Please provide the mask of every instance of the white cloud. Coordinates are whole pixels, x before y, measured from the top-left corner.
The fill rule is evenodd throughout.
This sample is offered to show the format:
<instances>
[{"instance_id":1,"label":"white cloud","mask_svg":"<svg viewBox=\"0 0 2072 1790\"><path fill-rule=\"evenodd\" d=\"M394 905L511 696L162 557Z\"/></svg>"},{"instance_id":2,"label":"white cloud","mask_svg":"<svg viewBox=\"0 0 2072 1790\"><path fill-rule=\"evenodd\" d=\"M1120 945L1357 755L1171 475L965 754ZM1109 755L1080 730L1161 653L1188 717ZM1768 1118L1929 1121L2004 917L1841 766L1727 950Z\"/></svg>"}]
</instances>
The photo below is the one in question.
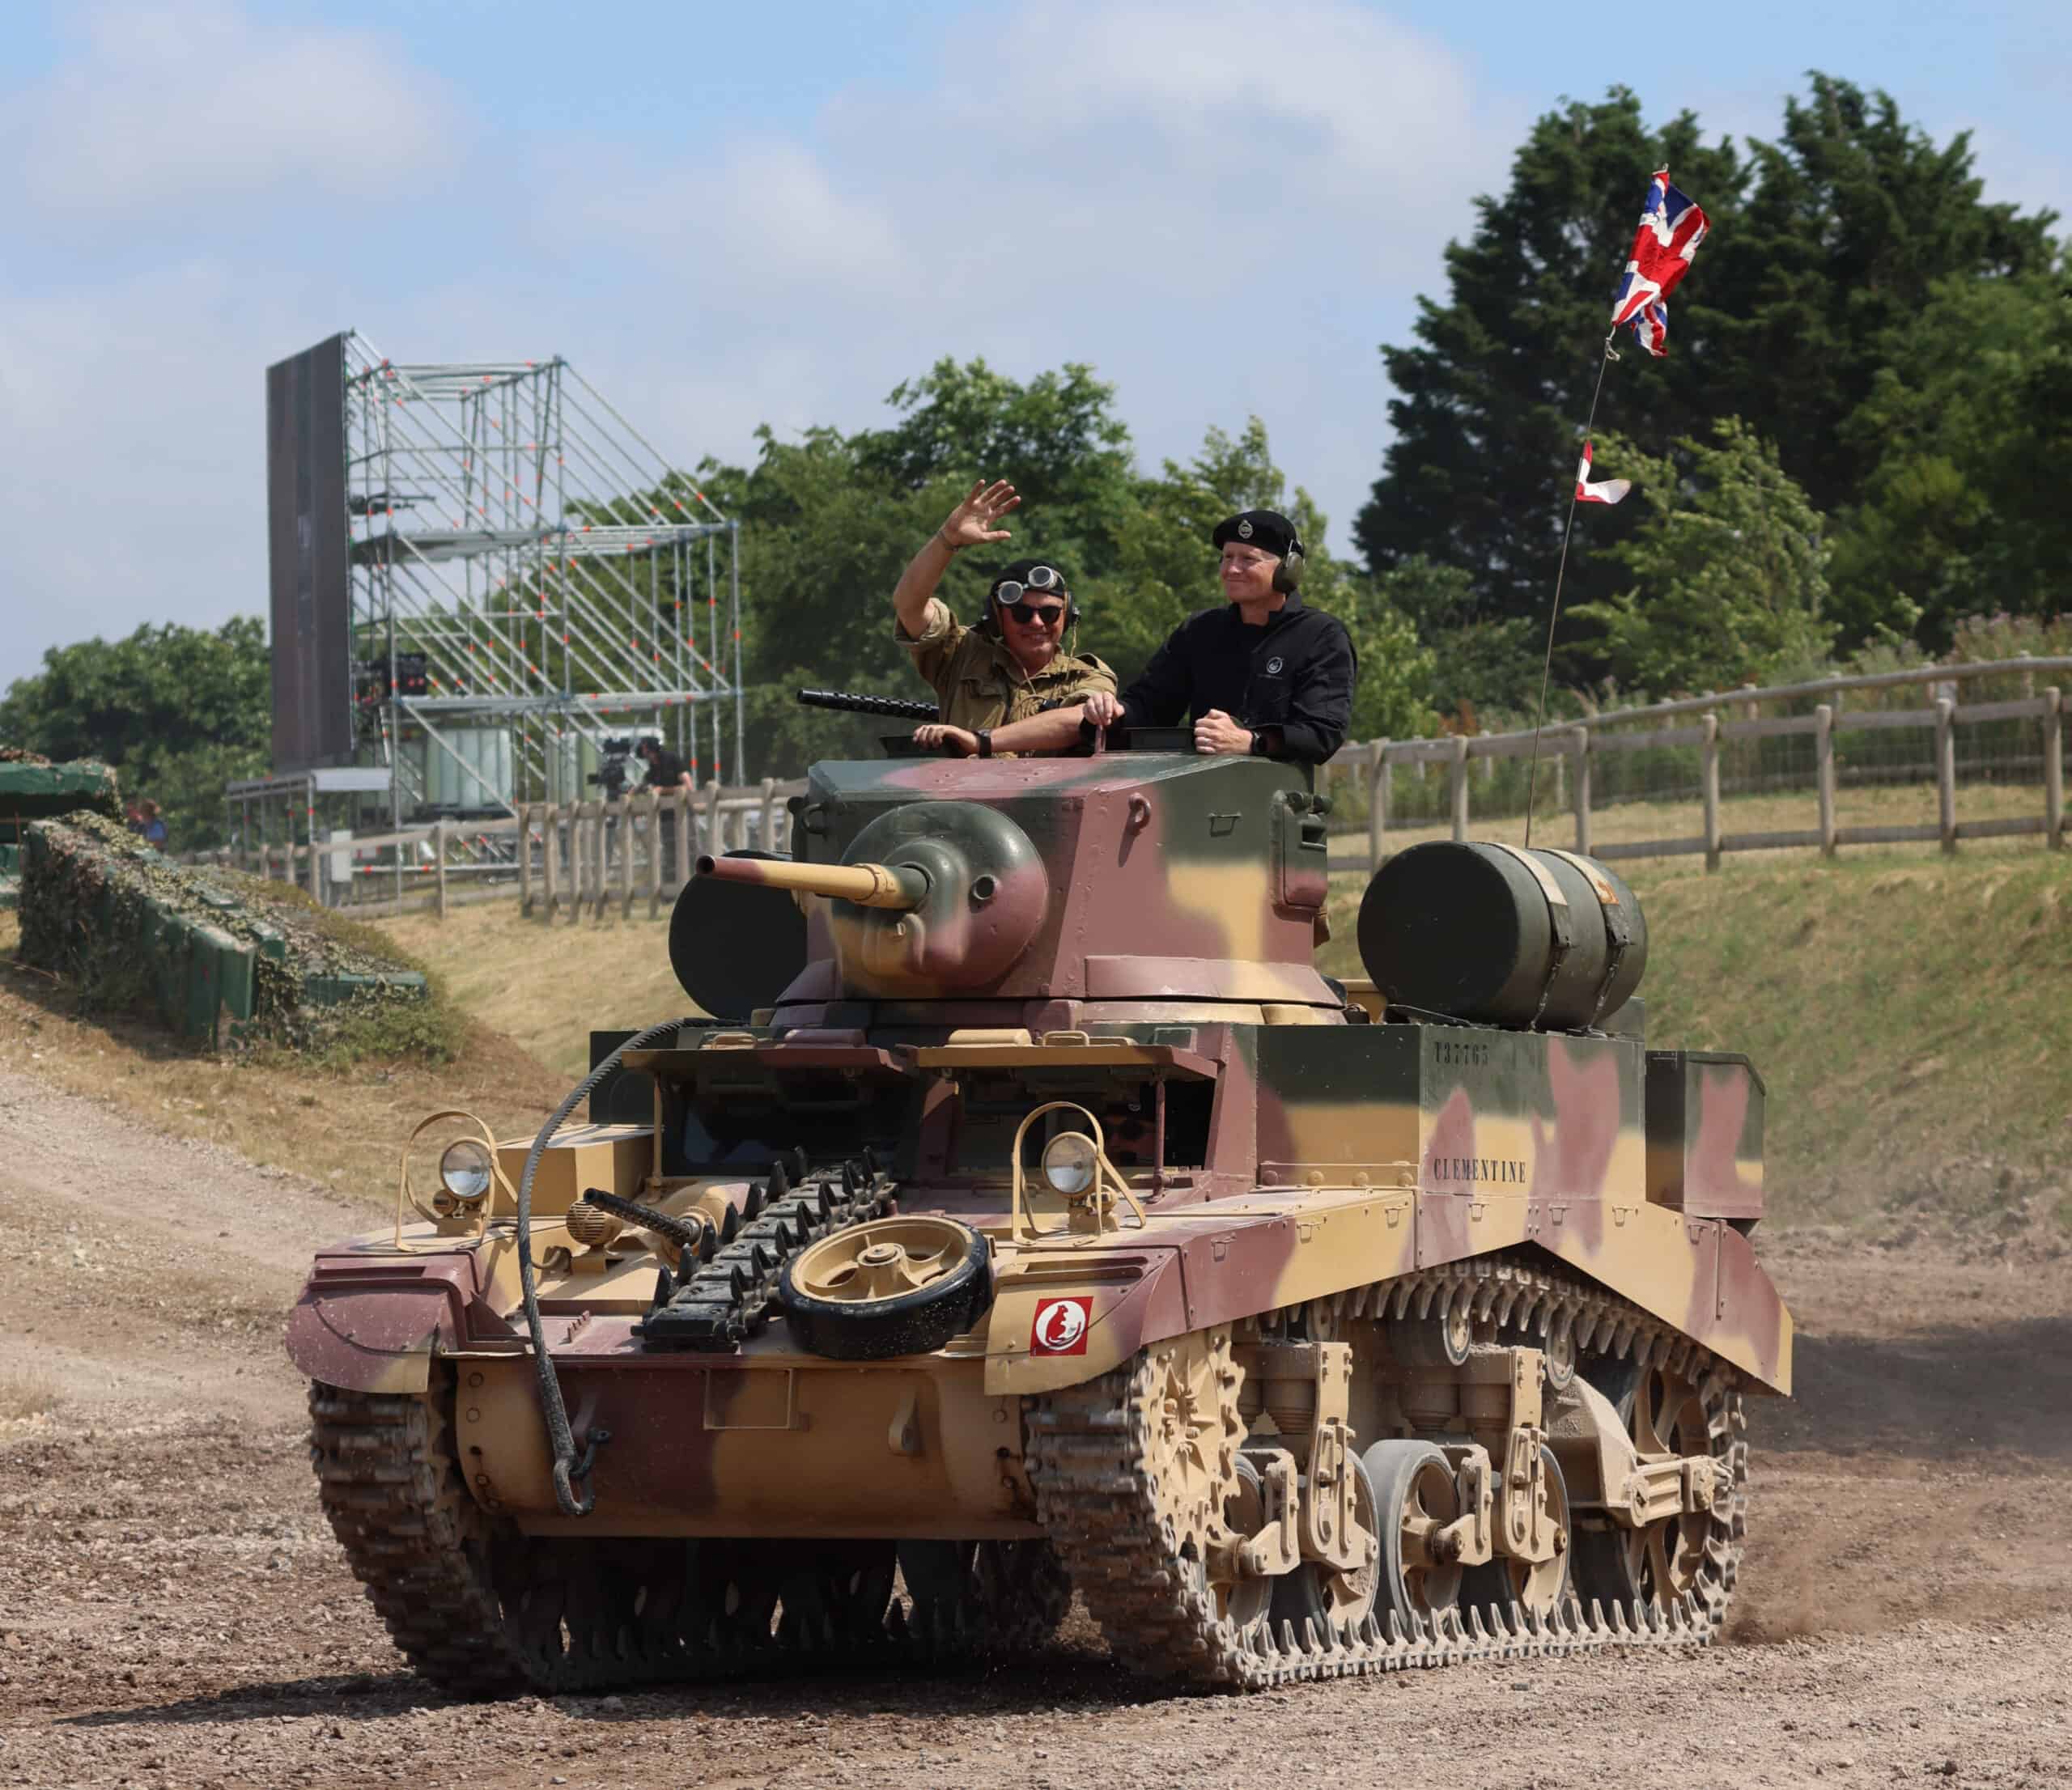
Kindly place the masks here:
<instances>
[{"instance_id":1,"label":"white cloud","mask_svg":"<svg viewBox=\"0 0 2072 1790\"><path fill-rule=\"evenodd\" d=\"M1 140L27 203L48 215L92 223L172 210L177 215L266 193L376 199L393 195L397 181L441 152L456 134L461 109L452 95L374 36L348 30L270 27L220 0L189 0L178 6L117 6L87 13L79 53L30 93L15 95Z\"/></svg>"},{"instance_id":2,"label":"white cloud","mask_svg":"<svg viewBox=\"0 0 2072 1790\"><path fill-rule=\"evenodd\" d=\"M81 59L17 101L14 130L37 203L88 212L111 246L124 207L186 207L177 257L116 246L103 259L35 252L0 267L0 449L20 459L0 475L38 524L10 564L27 604L0 632L0 685L32 667L43 646L163 618L202 625L265 609L262 371L268 363L349 325L406 361L566 354L666 454L747 457L755 425L860 426L881 420L886 391L942 355L983 356L1017 377L1084 359L1113 383L1144 460L1191 456L1208 426L1264 418L1282 463L1335 516L1340 545L1378 467L1387 401L1375 344L1403 338L1414 292L1437 285L1441 244L1471 227L1468 197L1499 186L1526 115L1492 107L1463 65L1426 39L1353 0L1020 2L952 30L936 83L916 91L852 87L796 136L744 134L690 148L674 163L483 122L471 157L443 134L450 106L431 77L367 37L261 27L219 10L174 30L155 15L100 14ZM466 198L468 231L442 250L283 242L259 227L304 180L346 196L397 186L401 228Z\"/></svg>"}]
</instances>

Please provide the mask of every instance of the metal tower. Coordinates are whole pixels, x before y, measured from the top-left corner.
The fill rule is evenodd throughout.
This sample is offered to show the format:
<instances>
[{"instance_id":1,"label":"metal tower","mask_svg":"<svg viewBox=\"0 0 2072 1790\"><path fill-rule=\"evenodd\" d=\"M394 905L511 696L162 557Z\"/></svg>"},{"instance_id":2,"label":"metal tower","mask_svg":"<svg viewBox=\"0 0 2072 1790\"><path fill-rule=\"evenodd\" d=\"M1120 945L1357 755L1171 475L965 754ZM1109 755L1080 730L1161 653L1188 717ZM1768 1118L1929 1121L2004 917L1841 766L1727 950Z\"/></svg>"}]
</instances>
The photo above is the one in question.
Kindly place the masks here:
<instances>
[{"instance_id":1,"label":"metal tower","mask_svg":"<svg viewBox=\"0 0 2072 1790\"><path fill-rule=\"evenodd\" d=\"M576 800L612 735L657 731L679 750L698 781L743 778L737 525L654 449L565 359L472 364L400 364L351 333L344 337L346 467L355 723L360 759L391 770L395 823L443 812L511 811L519 801Z\"/></svg>"}]
</instances>

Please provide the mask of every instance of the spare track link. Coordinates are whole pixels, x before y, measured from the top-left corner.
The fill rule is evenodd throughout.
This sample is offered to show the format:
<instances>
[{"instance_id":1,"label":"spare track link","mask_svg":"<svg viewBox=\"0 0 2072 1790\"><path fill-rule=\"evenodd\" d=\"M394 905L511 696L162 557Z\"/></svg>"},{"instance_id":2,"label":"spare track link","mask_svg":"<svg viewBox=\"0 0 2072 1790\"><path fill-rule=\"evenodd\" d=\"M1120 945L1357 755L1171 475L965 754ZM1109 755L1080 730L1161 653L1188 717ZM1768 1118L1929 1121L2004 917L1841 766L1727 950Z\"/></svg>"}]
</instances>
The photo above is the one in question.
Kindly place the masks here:
<instances>
[{"instance_id":1,"label":"spare track link","mask_svg":"<svg viewBox=\"0 0 2072 1790\"><path fill-rule=\"evenodd\" d=\"M889 1211L896 1190L888 1178L858 1162L838 1171L816 1171L797 1191L771 1201L679 1284L658 1291L658 1301L637 1327L647 1345L656 1349L724 1353L736 1349L766 1321L784 1263L808 1245L830 1234L883 1215Z\"/></svg>"},{"instance_id":2,"label":"spare track link","mask_svg":"<svg viewBox=\"0 0 2072 1790\"><path fill-rule=\"evenodd\" d=\"M1313 1621L1299 1634L1286 1622L1243 1634L1217 1616L1209 1594L1163 1527L1149 1464L1156 1456L1141 1411L1149 1366L1144 1354L1095 1381L1064 1389L1025 1404L1027 1463L1044 1526L1081 1596L1122 1663L1148 1676L1258 1690L1297 1682L1492 1660L1561 1656L1613 1647L1704 1645L1721 1631L1745 1540L1749 1455L1734 1369L1664 1322L1595 1284L1554 1273L1537 1262L1498 1255L1449 1264L1310 1303L1313 1324L1412 1314L1437 1321L1462 1301L1473 1317L1540 1337L1571 1323L1580 1354L1660 1364L1683 1372L1700 1388L1710 1417L1713 1456L1730 1466L1730 1485L1709 1556L1712 1572L1675 1603L1582 1607L1573 1597L1544 1616L1512 1605L1506 1611L1450 1610L1406 1630L1394 1615L1320 1634Z\"/></svg>"},{"instance_id":3,"label":"spare track link","mask_svg":"<svg viewBox=\"0 0 2072 1790\"><path fill-rule=\"evenodd\" d=\"M1055 1555L1040 1542L1026 1542L1005 1598L990 1611L979 1586L963 1597L901 1605L844 1627L824 1611L804 1622L785 1618L759 1634L724 1614L728 1580L723 1569L695 1589L690 1551L683 1542L529 1539L498 1525L469 1495L461 1475L440 1396L365 1394L318 1384L311 1386L312 1454L323 1507L351 1566L396 1644L420 1674L456 1696L569 1692L644 1683L724 1679L807 1669L953 1670L1045 1644L1068 1611L1072 1588ZM699 1543L720 1551L744 1544Z\"/></svg>"}]
</instances>

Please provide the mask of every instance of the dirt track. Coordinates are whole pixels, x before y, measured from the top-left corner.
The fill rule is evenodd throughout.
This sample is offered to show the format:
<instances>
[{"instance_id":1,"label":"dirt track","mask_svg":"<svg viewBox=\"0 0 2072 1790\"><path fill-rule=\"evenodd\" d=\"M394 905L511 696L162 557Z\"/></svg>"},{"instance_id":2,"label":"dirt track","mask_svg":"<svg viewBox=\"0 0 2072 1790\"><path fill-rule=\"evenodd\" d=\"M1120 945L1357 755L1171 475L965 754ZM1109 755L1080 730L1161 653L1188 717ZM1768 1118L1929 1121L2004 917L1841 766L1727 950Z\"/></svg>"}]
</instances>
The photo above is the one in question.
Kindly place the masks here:
<instances>
[{"instance_id":1,"label":"dirt track","mask_svg":"<svg viewBox=\"0 0 2072 1790\"><path fill-rule=\"evenodd\" d=\"M1754 1536L1731 1645L1690 1656L1608 1657L1421 1673L1244 1699L1170 1696L1115 1677L1088 1631L1031 1669L936 1683L839 1678L486 1707L443 1703L404 1671L347 1573L317 1511L303 1448L300 1389L278 1347L279 1324L312 1244L367 1223L367 1208L204 1147L169 1142L22 1077L0 1072L0 1216L11 1243L0 1291L0 1389L54 1389L54 1413L0 1421L0 1785L1257 1785L1411 1782L1431 1786L1942 1782L2011 1786L2072 1783L2072 1528L2062 1494L2072 1444L2072 1256L2034 1253L1968 1262L1947 1245L1872 1254L1815 1237L1769 1238L1765 1250L1798 1315L1800 1399L1756 1407Z\"/></svg>"}]
</instances>

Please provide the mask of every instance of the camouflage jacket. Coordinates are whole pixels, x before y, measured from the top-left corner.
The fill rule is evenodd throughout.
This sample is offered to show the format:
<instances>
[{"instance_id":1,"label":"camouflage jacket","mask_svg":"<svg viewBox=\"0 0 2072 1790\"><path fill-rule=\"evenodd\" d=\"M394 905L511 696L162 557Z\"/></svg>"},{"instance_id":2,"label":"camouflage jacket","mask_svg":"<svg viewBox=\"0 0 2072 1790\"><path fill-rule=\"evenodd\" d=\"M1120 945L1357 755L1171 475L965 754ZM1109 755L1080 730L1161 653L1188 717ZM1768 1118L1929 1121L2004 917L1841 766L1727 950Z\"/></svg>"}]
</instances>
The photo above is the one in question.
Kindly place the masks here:
<instances>
[{"instance_id":1,"label":"camouflage jacket","mask_svg":"<svg viewBox=\"0 0 2072 1790\"><path fill-rule=\"evenodd\" d=\"M956 621L940 599L931 598L921 634L912 636L895 621L895 637L911 654L917 671L935 689L944 722L967 729L990 728L1027 718L1056 703L1075 702L1096 691L1115 692L1118 683L1112 669L1095 655L1060 652L1048 667L1034 674L1025 673L1002 640Z\"/></svg>"}]
</instances>

